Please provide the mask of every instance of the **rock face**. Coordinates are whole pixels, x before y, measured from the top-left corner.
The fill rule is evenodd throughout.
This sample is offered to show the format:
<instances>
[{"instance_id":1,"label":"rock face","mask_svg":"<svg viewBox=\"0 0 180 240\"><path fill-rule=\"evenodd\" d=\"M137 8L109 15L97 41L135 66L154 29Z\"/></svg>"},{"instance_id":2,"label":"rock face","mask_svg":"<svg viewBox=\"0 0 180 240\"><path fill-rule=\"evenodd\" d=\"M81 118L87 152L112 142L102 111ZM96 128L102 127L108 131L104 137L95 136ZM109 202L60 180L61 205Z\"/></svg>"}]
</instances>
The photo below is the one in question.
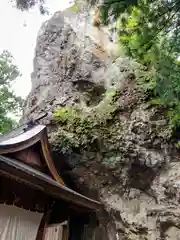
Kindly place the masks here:
<instances>
[{"instance_id":1,"label":"rock face","mask_svg":"<svg viewBox=\"0 0 180 240\"><path fill-rule=\"evenodd\" d=\"M103 75L109 61L109 59L103 47L89 37L87 33L89 30L88 26L89 22L85 23L86 14L78 17L73 14L59 12L54 15L52 19L45 23L40 30L38 36L34 62L34 71L32 74L32 90L27 101L27 106L24 113L24 116L33 116L34 112L48 111L49 113L58 106L62 106L76 102L81 102L82 93L88 88L90 89L97 86L97 91L103 92L105 90L103 85L101 85ZM75 31L69 23L72 22L72 25L78 26ZM97 35L94 30L94 35Z\"/></svg>"},{"instance_id":2,"label":"rock face","mask_svg":"<svg viewBox=\"0 0 180 240\"><path fill-rule=\"evenodd\" d=\"M82 239L115 240L125 239L154 240L171 240L180 239L180 168L179 153L175 148L162 110L149 106L144 100L140 91L136 86L135 75L135 66L129 59L119 58L113 62L108 49L109 44L105 33L99 32L105 43L95 41L87 21L86 32L83 27L85 15L77 16L73 14L57 12L50 20L43 25L38 35L36 51L34 62L34 71L32 75L32 90L27 100L27 104L24 113L24 120L35 117L42 112L48 112L48 117L44 120L49 126L49 133L54 149L54 154L64 155L64 162L69 166L62 168L63 177L71 178L75 188L79 189L87 195L100 199L104 205L104 211L97 214L99 225L97 226L92 223L85 227ZM105 93L114 87L118 92L112 102L116 104L115 110L111 111L111 117L106 121L109 137L105 138L97 137L98 143L94 148L95 140L89 144L88 138L85 144L90 145L85 148L84 142L67 152L61 152L61 146L64 138L60 138L61 130L66 131L64 126L53 122L53 111L59 107L78 105L91 113L92 109L97 109L104 100ZM103 127L98 125L97 132L101 135ZM83 151L78 150L79 146L84 147ZM107 106L111 105L107 101Z\"/></svg>"}]
</instances>

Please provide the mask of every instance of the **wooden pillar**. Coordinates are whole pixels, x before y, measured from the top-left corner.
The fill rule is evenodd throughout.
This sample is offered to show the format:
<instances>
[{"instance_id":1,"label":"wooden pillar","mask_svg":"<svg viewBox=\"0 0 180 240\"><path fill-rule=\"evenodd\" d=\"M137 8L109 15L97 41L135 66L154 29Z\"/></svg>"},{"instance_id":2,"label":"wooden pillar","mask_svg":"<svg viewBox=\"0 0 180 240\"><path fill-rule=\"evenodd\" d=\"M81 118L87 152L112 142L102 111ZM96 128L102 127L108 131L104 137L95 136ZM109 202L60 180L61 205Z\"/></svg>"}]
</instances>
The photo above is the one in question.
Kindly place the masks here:
<instances>
[{"instance_id":1,"label":"wooden pillar","mask_svg":"<svg viewBox=\"0 0 180 240\"><path fill-rule=\"evenodd\" d=\"M39 227L37 235L36 240L44 240L45 238L46 228L48 223L49 217L50 219L50 215L52 211L53 202L52 204L48 204L47 207L47 208L44 214Z\"/></svg>"},{"instance_id":2,"label":"wooden pillar","mask_svg":"<svg viewBox=\"0 0 180 240\"><path fill-rule=\"evenodd\" d=\"M68 234L69 236L68 231L68 224L64 224L66 225L63 225L63 229L62 240L68 240Z\"/></svg>"}]
</instances>

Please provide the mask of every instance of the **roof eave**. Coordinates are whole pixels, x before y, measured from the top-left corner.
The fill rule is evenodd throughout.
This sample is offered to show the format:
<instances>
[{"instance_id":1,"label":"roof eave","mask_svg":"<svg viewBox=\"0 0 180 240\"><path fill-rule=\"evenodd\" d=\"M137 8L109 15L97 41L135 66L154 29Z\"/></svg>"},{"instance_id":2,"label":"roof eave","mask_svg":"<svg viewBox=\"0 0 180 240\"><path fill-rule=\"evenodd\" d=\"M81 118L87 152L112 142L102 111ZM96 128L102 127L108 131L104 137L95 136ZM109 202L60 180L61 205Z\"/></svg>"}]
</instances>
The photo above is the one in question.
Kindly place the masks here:
<instances>
[{"instance_id":1,"label":"roof eave","mask_svg":"<svg viewBox=\"0 0 180 240\"><path fill-rule=\"evenodd\" d=\"M32 168L13 159L13 160L3 156L0 156L0 175L2 175L8 178L10 178L18 182L26 184L35 189L37 189L43 192L52 197L63 200L86 209L88 211L95 211L101 208L102 204L99 202L86 197L76 192L57 182L45 175L33 169Z\"/></svg>"}]
</instances>

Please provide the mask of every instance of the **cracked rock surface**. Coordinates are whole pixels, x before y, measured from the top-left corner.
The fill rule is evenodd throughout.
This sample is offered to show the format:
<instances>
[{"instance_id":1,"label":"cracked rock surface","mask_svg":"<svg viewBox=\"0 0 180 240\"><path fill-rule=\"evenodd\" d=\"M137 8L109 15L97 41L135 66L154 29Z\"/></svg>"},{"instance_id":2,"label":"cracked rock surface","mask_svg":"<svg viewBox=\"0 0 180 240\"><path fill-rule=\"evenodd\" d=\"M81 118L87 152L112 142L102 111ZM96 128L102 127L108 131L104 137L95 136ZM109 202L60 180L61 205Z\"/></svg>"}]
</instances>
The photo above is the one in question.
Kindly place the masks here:
<instances>
[{"instance_id":1,"label":"cracked rock surface","mask_svg":"<svg viewBox=\"0 0 180 240\"><path fill-rule=\"evenodd\" d=\"M156 109L149 107L147 103L142 102L131 78L134 73L130 60L122 57L112 61L107 50L95 42L87 30L82 29L86 17L74 18L77 24L70 24L74 16L70 16L66 13L57 12L50 20L43 24L38 36L34 62L34 70L32 74L32 90L28 97L24 113L24 121L35 117L44 112L48 112L48 117L41 122L49 125L49 137L54 147L57 140L56 131L57 127L52 124L52 114L57 107L72 106L78 103L82 108L89 106L94 107L100 103L106 90L117 82L122 82L118 103L121 107L121 111L116 116L116 121L111 125L112 131L116 138L108 152L103 151L87 152L88 161L82 161L83 156L72 151L68 156L64 156L60 149L56 153L69 168L62 167L62 174L64 178L71 179L73 188L91 197L98 198L104 204L104 211L97 214L99 225L95 226L91 224L87 225L82 240L113 240L117 239L132 240L180 240L180 156L172 141L168 131L165 117ZM88 98L86 94L88 90L91 93ZM118 120L122 128L118 128ZM90 229L87 237L87 229ZM77 32L77 25L80 27Z\"/></svg>"}]
</instances>

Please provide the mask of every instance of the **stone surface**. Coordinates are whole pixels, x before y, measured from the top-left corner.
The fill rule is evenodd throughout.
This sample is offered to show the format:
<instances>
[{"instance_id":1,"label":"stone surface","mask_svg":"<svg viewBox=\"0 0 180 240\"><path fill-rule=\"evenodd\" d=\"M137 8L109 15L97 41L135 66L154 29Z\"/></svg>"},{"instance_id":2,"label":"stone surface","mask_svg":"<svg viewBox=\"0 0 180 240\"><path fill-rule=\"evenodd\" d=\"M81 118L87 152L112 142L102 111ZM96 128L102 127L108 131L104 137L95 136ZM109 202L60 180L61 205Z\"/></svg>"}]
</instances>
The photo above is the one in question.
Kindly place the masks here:
<instances>
[{"instance_id":1,"label":"stone surface","mask_svg":"<svg viewBox=\"0 0 180 240\"><path fill-rule=\"evenodd\" d=\"M79 161L82 157L78 152L73 152L62 160L70 166L67 171L66 166L62 171L64 177L71 180L71 185L89 196L100 199L104 205L104 211L97 214L99 226L91 224L85 227L83 239L124 240L136 239L143 240L171 240L180 239L180 167L179 154L172 143L165 118L162 113L140 100L134 84L134 64L129 59L121 57L114 61L109 53L107 36L100 32L103 43L98 39L99 34L92 34L93 30L85 20L85 15L77 16L67 13L57 12L51 19L42 26L38 36L32 76L32 90L28 97L23 120L34 118L42 112L48 112L48 117L42 121L50 125L49 133L53 146L55 143L57 126L52 126L52 113L57 107L78 104L85 108L98 105L101 101L104 91L118 83L121 94L118 100L122 112L118 115L122 128L117 130L114 134L119 137L115 143L119 150L115 152L111 151L112 156L102 159L102 153L97 153L90 158L90 152L87 161ZM86 31L83 29L87 23Z\"/></svg>"},{"instance_id":2,"label":"stone surface","mask_svg":"<svg viewBox=\"0 0 180 240\"><path fill-rule=\"evenodd\" d=\"M38 113L44 111L51 113L54 108L74 103L75 102L83 102L82 95L87 89L101 85L103 75L107 67L109 60L108 55L100 45L92 40L86 33L85 26L83 24L83 19L75 17L72 19L73 15L71 16L67 13L57 12L50 21L46 21L40 30L37 41L34 64L34 70L32 74L32 89L27 101L26 108L24 112L24 116L34 116L34 113ZM70 20L77 26L75 30L69 25Z\"/></svg>"}]
</instances>

